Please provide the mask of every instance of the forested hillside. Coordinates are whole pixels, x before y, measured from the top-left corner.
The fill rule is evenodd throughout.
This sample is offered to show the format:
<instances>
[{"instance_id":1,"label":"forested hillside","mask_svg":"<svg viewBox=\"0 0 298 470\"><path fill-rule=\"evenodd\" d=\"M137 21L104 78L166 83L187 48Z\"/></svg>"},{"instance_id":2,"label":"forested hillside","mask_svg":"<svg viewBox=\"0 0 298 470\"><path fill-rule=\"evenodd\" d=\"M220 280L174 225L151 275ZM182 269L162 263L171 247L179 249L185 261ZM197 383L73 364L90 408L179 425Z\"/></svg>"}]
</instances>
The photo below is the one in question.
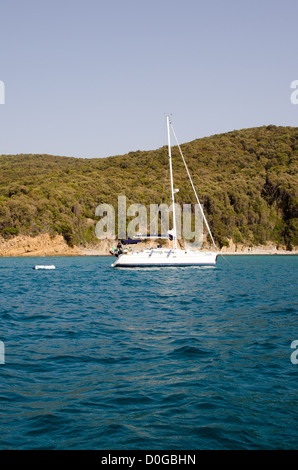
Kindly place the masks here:
<instances>
[{"instance_id":1,"label":"forested hillside","mask_svg":"<svg viewBox=\"0 0 298 470\"><path fill-rule=\"evenodd\" d=\"M132 203L151 204L170 203L169 172L167 146L154 151L142 151L101 159L82 159L45 155L0 155L0 235L6 238L21 234L34 236L41 233L62 234L69 245L89 243L96 240L94 227L99 218L95 216L95 209L100 203L107 202L117 208L118 195L126 195L128 204ZM249 245L263 244L269 241L291 248L298 245L297 228L297 208L298 128L269 126L246 129L200 139L181 145L182 149L217 242L219 246L228 245L228 239ZM196 203L178 149L173 148L174 186L180 189L176 199L178 203Z\"/></svg>"}]
</instances>

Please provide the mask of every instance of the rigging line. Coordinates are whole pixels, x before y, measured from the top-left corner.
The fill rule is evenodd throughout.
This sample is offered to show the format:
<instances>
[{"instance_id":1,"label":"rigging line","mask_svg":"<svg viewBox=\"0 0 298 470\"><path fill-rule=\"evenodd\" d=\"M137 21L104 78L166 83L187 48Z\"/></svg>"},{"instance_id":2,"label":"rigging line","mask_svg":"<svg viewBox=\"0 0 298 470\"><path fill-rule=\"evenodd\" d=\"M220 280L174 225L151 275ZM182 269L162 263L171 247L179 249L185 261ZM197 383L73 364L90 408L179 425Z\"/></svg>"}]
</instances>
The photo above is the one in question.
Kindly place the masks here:
<instances>
[{"instance_id":1,"label":"rigging line","mask_svg":"<svg viewBox=\"0 0 298 470\"><path fill-rule=\"evenodd\" d=\"M166 116L167 122L167 126L168 146L169 161L170 171L171 193L172 197L173 217L173 246L176 250L177 248L177 236L176 223L175 204L174 191L173 180L172 159L171 152L170 131L170 127L171 123L169 114Z\"/></svg>"},{"instance_id":2,"label":"rigging line","mask_svg":"<svg viewBox=\"0 0 298 470\"><path fill-rule=\"evenodd\" d=\"M218 250L213 237L208 223L203 210L198 196L195 188L185 160L180 146L176 135L171 120L170 122L171 128L179 149L179 151L183 161L194 192L202 215L206 225L208 232L210 236L215 249Z\"/></svg>"}]
</instances>

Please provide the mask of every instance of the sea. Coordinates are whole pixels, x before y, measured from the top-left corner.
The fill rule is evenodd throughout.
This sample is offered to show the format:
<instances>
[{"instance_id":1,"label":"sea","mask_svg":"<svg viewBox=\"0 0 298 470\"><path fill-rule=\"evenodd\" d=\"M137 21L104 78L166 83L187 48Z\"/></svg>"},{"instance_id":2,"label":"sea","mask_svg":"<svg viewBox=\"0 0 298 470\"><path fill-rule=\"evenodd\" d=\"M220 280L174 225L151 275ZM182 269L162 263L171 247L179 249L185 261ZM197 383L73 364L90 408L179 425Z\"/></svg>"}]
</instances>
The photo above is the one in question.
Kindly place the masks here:
<instances>
[{"instance_id":1,"label":"sea","mask_svg":"<svg viewBox=\"0 0 298 470\"><path fill-rule=\"evenodd\" d=\"M38 258L0 258L0 450L145 450L149 451L216 450L297 450L298 434L298 330L297 279L298 257L293 255L221 255L215 267L148 268L112 269L113 257L86 256ZM35 264L55 265L55 270L33 270Z\"/></svg>"}]
</instances>

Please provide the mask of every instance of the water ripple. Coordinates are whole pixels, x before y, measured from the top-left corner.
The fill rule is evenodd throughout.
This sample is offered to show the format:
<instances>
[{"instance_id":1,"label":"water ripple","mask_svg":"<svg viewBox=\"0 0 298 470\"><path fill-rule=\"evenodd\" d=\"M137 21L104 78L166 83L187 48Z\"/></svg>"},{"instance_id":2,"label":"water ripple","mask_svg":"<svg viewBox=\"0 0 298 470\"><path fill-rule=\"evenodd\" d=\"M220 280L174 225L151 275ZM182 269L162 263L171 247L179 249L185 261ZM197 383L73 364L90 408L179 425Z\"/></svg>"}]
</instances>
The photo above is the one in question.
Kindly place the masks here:
<instances>
[{"instance_id":1,"label":"water ripple","mask_svg":"<svg viewBox=\"0 0 298 470\"><path fill-rule=\"evenodd\" d=\"M31 270L38 260L27 258L2 258L0 262L0 338L5 344L5 364L1 365L0 403L1 449L295 449L297 445L297 367L290 362L291 342L297 338L297 256L234 256L226 264L220 259L216 269L185 268L181 269L115 270L110 268L111 258L81 257L52 258L48 261L58 267L52 272Z\"/></svg>"}]
</instances>

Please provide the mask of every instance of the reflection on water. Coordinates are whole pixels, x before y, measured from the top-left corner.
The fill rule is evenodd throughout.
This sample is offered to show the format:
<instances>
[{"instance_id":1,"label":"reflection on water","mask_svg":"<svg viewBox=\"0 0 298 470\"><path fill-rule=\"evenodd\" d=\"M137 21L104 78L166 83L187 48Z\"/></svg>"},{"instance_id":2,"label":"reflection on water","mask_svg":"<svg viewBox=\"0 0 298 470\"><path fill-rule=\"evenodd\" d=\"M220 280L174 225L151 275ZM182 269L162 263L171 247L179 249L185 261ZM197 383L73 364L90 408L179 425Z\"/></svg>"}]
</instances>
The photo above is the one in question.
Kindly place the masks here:
<instances>
[{"instance_id":1,"label":"reflection on water","mask_svg":"<svg viewBox=\"0 0 298 470\"><path fill-rule=\"evenodd\" d=\"M0 264L0 285L1 293L0 338L5 344L5 365L0 365L1 381L0 449L247 449L276 448L293 449L297 446L296 366L290 362L291 342L297 338L297 287L295 283L298 257L292 256L229 256L228 262L220 257L216 267L151 268L111 269L111 257L73 257L49 259L57 268L52 272L31 270L37 260L26 258L2 258Z\"/></svg>"}]
</instances>

